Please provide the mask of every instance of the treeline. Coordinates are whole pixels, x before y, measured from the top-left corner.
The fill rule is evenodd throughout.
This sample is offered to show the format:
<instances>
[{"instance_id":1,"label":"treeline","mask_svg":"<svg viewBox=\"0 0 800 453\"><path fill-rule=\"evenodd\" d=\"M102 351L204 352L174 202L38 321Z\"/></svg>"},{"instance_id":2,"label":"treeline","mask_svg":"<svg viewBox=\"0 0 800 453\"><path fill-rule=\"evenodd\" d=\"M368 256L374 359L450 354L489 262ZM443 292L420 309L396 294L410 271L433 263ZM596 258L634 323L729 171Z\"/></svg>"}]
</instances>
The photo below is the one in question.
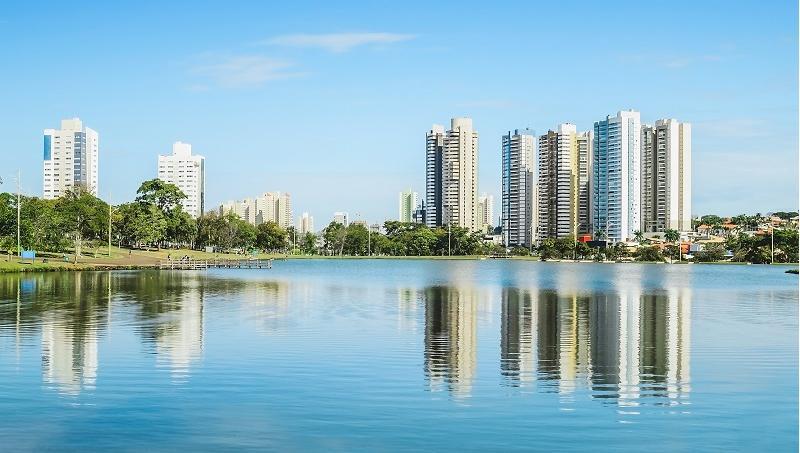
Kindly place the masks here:
<instances>
[{"instance_id":1,"label":"treeline","mask_svg":"<svg viewBox=\"0 0 800 453\"><path fill-rule=\"evenodd\" d=\"M200 248L211 247L220 252L258 252L338 256L425 256L509 254L520 256L534 255L546 259L616 260L629 257L642 261L662 261L668 258L678 259L678 231L670 230L663 235L668 245L661 247L650 245L639 232L637 238L641 245L633 251L621 244L604 247L591 247L570 237L546 240L532 248L516 247L507 252L503 246L483 240L483 235L460 228L430 228L424 225L391 221L384 222L383 232L371 231L363 224L355 223L345 226L333 221L318 234L310 233L301 234L292 227L285 229L270 221L255 227L234 214L207 213L195 219L183 210L181 202L186 197L176 186L154 179L141 183L134 201L113 207L79 187L56 200L45 200L35 197L20 197L20 240L22 249L56 253L74 251L77 258L87 243L96 246L107 244L109 233L114 244L135 248L148 247ZM735 261L761 263L776 262L798 262L798 230L786 228L774 230L774 239L769 235L741 234L729 237L724 243L706 244L704 250L694 254L694 261L722 261L729 249ZM0 196L0 250L10 253L16 252L17 196L3 192ZM754 216L738 216L734 219L744 225L759 224L764 218L758 214ZM721 218L706 215L702 221L712 224L723 222ZM780 213L782 218L794 217L796 213Z\"/></svg>"}]
</instances>

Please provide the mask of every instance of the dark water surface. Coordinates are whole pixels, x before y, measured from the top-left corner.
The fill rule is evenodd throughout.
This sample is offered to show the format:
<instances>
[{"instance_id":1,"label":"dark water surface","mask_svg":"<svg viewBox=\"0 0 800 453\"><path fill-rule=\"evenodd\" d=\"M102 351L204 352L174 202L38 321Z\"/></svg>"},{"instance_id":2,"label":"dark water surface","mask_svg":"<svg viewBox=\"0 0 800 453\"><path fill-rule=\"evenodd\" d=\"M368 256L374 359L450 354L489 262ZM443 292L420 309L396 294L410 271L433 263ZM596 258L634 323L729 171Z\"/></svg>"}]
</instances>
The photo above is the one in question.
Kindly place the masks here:
<instances>
[{"instance_id":1,"label":"dark water surface","mask_svg":"<svg viewBox=\"0 0 800 453\"><path fill-rule=\"evenodd\" d=\"M233 449L418 451L423 450L691 450L798 451L798 279L775 266L561 264L509 261L315 260L279 262L270 270L215 270L204 272L90 272L0 276L0 450L208 450Z\"/></svg>"}]
</instances>

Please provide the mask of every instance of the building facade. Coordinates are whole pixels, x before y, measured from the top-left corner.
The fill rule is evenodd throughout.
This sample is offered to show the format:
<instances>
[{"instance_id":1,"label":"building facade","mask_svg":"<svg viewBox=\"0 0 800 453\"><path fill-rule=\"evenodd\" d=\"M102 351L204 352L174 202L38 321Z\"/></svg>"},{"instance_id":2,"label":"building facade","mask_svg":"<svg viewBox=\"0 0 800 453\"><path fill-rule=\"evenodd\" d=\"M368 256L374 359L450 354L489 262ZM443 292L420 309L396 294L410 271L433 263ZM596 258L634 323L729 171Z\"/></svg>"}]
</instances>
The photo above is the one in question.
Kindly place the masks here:
<instances>
[{"instance_id":1,"label":"building facade","mask_svg":"<svg viewBox=\"0 0 800 453\"><path fill-rule=\"evenodd\" d=\"M99 176L98 171L99 149L99 136L97 132L84 126L79 118L61 120L61 129L45 129L43 136L43 199L57 199L76 187L80 187L95 196L99 196Z\"/></svg>"},{"instance_id":2,"label":"building facade","mask_svg":"<svg viewBox=\"0 0 800 453\"><path fill-rule=\"evenodd\" d=\"M442 126L434 125L426 137L426 223L432 227L450 225L461 227L473 231L478 231L477 207L478 201L477 186L478 134L473 128L472 120L468 118L452 118L450 130L444 131Z\"/></svg>"},{"instance_id":3,"label":"building facade","mask_svg":"<svg viewBox=\"0 0 800 453\"><path fill-rule=\"evenodd\" d=\"M538 139L538 200L537 239L556 238L590 233L590 199L589 195L590 181L589 174L590 150L592 139L592 132L578 133L574 124L566 123L559 125L557 131L549 131Z\"/></svg>"},{"instance_id":4,"label":"building facade","mask_svg":"<svg viewBox=\"0 0 800 453\"><path fill-rule=\"evenodd\" d=\"M333 222L338 223L346 227L347 227L349 223L348 214L347 212L334 212Z\"/></svg>"},{"instance_id":5,"label":"building facade","mask_svg":"<svg viewBox=\"0 0 800 453\"><path fill-rule=\"evenodd\" d=\"M520 246L529 247L533 244L536 225L537 200L535 178L536 173L535 146L536 138L532 131L526 129L510 132L502 137L502 194L500 219L502 227L504 245L511 247Z\"/></svg>"},{"instance_id":6,"label":"building facade","mask_svg":"<svg viewBox=\"0 0 800 453\"><path fill-rule=\"evenodd\" d=\"M591 207L594 236L600 236L611 242L625 241L634 237L636 231L641 230L641 124L639 111L621 111L614 117L608 116L603 120L594 123L594 137L592 159L592 194Z\"/></svg>"},{"instance_id":7,"label":"building facade","mask_svg":"<svg viewBox=\"0 0 800 453\"><path fill-rule=\"evenodd\" d=\"M303 212L299 222L298 229L301 235L304 235L308 233L314 233L314 229L313 216L310 216L308 212Z\"/></svg>"},{"instance_id":8,"label":"building facade","mask_svg":"<svg viewBox=\"0 0 800 453\"><path fill-rule=\"evenodd\" d=\"M399 199L398 206L399 210L398 215L398 221L407 223L414 222L415 211L418 206L418 193L410 190L404 191L399 193Z\"/></svg>"},{"instance_id":9,"label":"building facade","mask_svg":"<svg viewBox=\"0 0 800 453\"><path fill-rule=\"evenodd\" d=\"M642 157L641 175L642 179L641 197L642 213L642 232L663 232L667 229L682 231L691 230L691 125L672 119L661 119L652 126L643 126L641 139Z\"/></svg>"},{"instance_id":10,"label":"building facade","mask_svg":"<svg viewBox=\"0 0 800 453\"><path fill-rule=\"evenodd\" d=\"M478 198L477 213L478 231L488 234L494 225L494 199L492 195L483 194Z\"/></svg>"},{"instance_id":11,"label":"building facade","mask_svg":"<svg viewBox=\"0 0 800 453\"><path fill-rule=\"evenodd\" d=\"M205 205L205 176L204 157L192 154L190 144L178 141L173 144L172 155L164 156L159 154L158 161L158 179L176 186L187 196L182 202L183 210L196 218L203 214Z\"/></svg>"},{"instance_id":12,"label":"building facade","mask_svg":"<svg viewBox=\"0 0 800 453\"><path fill-rule=\"evenodd\" d=\"M271 222L275 223L285 229L291 226L293 217L291 198L290 194L285 192L267 192L258 197L250 198L246 198L240 201L229 201L221 205L218 212L222 215L230 213L234 213L242 219L254 225L258 225L262 223Z\"/></svg>"}]
</instances>

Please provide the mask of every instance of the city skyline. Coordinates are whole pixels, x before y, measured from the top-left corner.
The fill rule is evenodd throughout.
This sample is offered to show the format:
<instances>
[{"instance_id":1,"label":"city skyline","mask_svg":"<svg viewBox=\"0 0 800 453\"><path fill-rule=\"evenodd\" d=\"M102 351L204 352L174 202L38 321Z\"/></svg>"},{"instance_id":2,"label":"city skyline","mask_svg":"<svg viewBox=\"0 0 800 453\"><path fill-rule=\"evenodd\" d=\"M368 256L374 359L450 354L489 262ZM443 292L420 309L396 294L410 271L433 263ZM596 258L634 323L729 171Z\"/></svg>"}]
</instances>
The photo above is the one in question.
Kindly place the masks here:
<instances>
[{"instance_id":1,"label":"city skyline","mask_svg":"<svg viewBox=\"0 0 800 453\"><path fill-rule=\"evenodd\" d=\"M651 123L660 117L681 119L693 123L695 188L693 214L714 213L722 215L788 209L796 206L797 181L796 44L796 5L779 5L770 12L732 5L682 5L659 12L662 24L681 23L681 36L674 36L671 27L653 27L634 21L625 21L626 36L636 37L623 44L600 36L601 26L623 26L623 18L605 15L598 5L580 4L584 11L568 31L550 23L528 30L504 30L500 24L508 8L479 4L462 13L444 28L419 22L420 3L384 16L369 8L345 7L338 13L329 6L251 5L225 8L215 13L216 33L182 35L161 25L178 21L202 28L212 19L180 2L163 6L157 22L124 4L96 12L77 6L60 14L58 21L82 17L103 25L99 28L50 31L37 25L56 18L54 9L18 5L3 13L2 37L19 45L0 50L15 70L3 75L0 90L9 119L0 125L7 142L0 154L0 174L8 191L18 168L22 171L22 191L37 195L41 186L41 130L60 118L79 117L103 135L100 196L116 202L132 199L142 177L152 174L152 157L176 140L191 142L209 163L207 207L247 193L258 193L264 183L292 191L296 204L321 218L335 205L373 219L391 218L396 207L387 202L403 187L421 188L419 133L433 122L453 116L471 116L483 138L478 187L500 200L500 167L495 144L509 128L529 128L539 131L567 121L587 131L600 114L634 107L643 112L642 123ZM557 76L535 73L533 60L512 72L496 71L503 61L525 52L540 59L561 52L587 55L595 68L590 74L582 61L566 62ZM81 46L88 59L80 63L63 54L51 54L56 73L36 71L36 55L46 54L58 40ZM538 15L555 12L556 5L515 4L515 12ZM328 13L341 20L334 30L319 21ZM118 14L127 19L122 28L108 28ZM425 6L431 15L444 14L444 5ZM478 28L491 39L465 39ZM394 140L377 138L390 123ZM425 70L446 56L448 63L436 71ZM305 138L301 150L292 141L300 135ZM275 17L266 26L256 17ZM559 42L558 50L542 43ZM740 184L753 179L767 184ZM251 165L264 156L265 165ZM476 56L485 64L473 65Z\"/></svg>"}]
</instances>

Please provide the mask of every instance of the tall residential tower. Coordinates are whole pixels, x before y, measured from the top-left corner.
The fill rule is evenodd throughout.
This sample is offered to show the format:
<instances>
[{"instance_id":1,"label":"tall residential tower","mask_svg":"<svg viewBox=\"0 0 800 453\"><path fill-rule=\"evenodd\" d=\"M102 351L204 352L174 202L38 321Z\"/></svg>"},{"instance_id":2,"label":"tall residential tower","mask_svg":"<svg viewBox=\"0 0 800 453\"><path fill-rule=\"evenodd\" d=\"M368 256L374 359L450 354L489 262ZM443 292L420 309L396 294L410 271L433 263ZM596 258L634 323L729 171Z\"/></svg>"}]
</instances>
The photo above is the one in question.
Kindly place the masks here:
<instances>
[{"instance_id":1,"label":"tall residential tower","mask_svg":"<svg viewBox=\"0 0 800 453\"><path fill-rule=\"evenodd\" d=\"M668 229L687 231L691 229L691 124L681 123L673 119L663 119L657 121L654 126L642 126L642 188L641 192L642 216L642 232L662 232Z\"/></svg>"},{"instance_id":2,"label":"tall residential tower","mask_svg":"<svg viewBox=\"0 0 800 453\"><path fill-rule=\"evenodd\" d=\"M426 135L426 222L430 227L449 225L457 226L474 231L478 230L477 207L478 201L477 188L478 134L473 128L472 120L468 118L452 118L451 129L446 131L442 126L434 125Z\"/></svg>"},{"instance_id":3,"label":"tall residential tower","mask_svg":"<svg viewBox=\"0 0 800 453\"><path fill-rule=\"evenodd\" d=\"M164 156L159 154L158 161L158 179L176 185L187 197L182 202L183 210L196 218L202 215L204 211L205 191L205 179L204 156L192 155L190 144L178 141L173 144L172 155Z\"/></svg>"},{"instance_id":4,"label":"tall residential tower","mask_svg":"<svg viewBox=\"0 0 800 453\"><path fill-rule=\"evenodd\" d=\"M98 132L84 126L79 118L61 120L61 129L44 129L43 164L43 199L54 199L62 196L67 192L77 187L81 187L93 195L98 196L98 163L99 155Z\"/></svg>"},{"instance_id":5,"label":"tall residential tower","mask_svg":"<svg viewBox=\"0 0 800 453\"><path fill-rule=\"evenodd\" d=\"M539 137L538 146L539 163L538 168L538 223L537 240L586 234L590 231L589 163L592 132L578 133L575 124L565 123L559 126L557 131L551 131Z\"/></svg>"},{"instance_id":6,"label":"tall residential tower","mask_svg":"<svg viewBox=\"0 0 800 453\"><path fill-rule=\"evenodd\" d=\"M641 229L641 145L641 125L639 111L619 111L616 117L608 116L603 120L594 123L594 138L592 158L592 214L593 230L595 235L602 234L609 242L618 242L633 238L634 232Z\"/></svg>"},{"instance_id":7,"label":"tall residential tower","mask_svg":"<svg viewBox=\"0 0 800 453\"><path fill-rule=\"evenodd\" d=\"M510 132L502 137L502 198L501 223L503 231L504 244L509 247L520 246L530 247L535 239L537 202L535 178L536 171L535 164L535 145L536 139L532 131L526 129L522 131L517 130Z\"/></svg>"},{"instance_id":8,"label":"tall residential tower","mask_svg":"<svg viewBox=\"0 0 800 453\"><path fill-rule=\"evenodd\" d=\"M398 212L398 220L401 222L410 223L414 221L415 214L418 204L418 194L410 189L399 193Z\"/></svg>"}]
</instances>

